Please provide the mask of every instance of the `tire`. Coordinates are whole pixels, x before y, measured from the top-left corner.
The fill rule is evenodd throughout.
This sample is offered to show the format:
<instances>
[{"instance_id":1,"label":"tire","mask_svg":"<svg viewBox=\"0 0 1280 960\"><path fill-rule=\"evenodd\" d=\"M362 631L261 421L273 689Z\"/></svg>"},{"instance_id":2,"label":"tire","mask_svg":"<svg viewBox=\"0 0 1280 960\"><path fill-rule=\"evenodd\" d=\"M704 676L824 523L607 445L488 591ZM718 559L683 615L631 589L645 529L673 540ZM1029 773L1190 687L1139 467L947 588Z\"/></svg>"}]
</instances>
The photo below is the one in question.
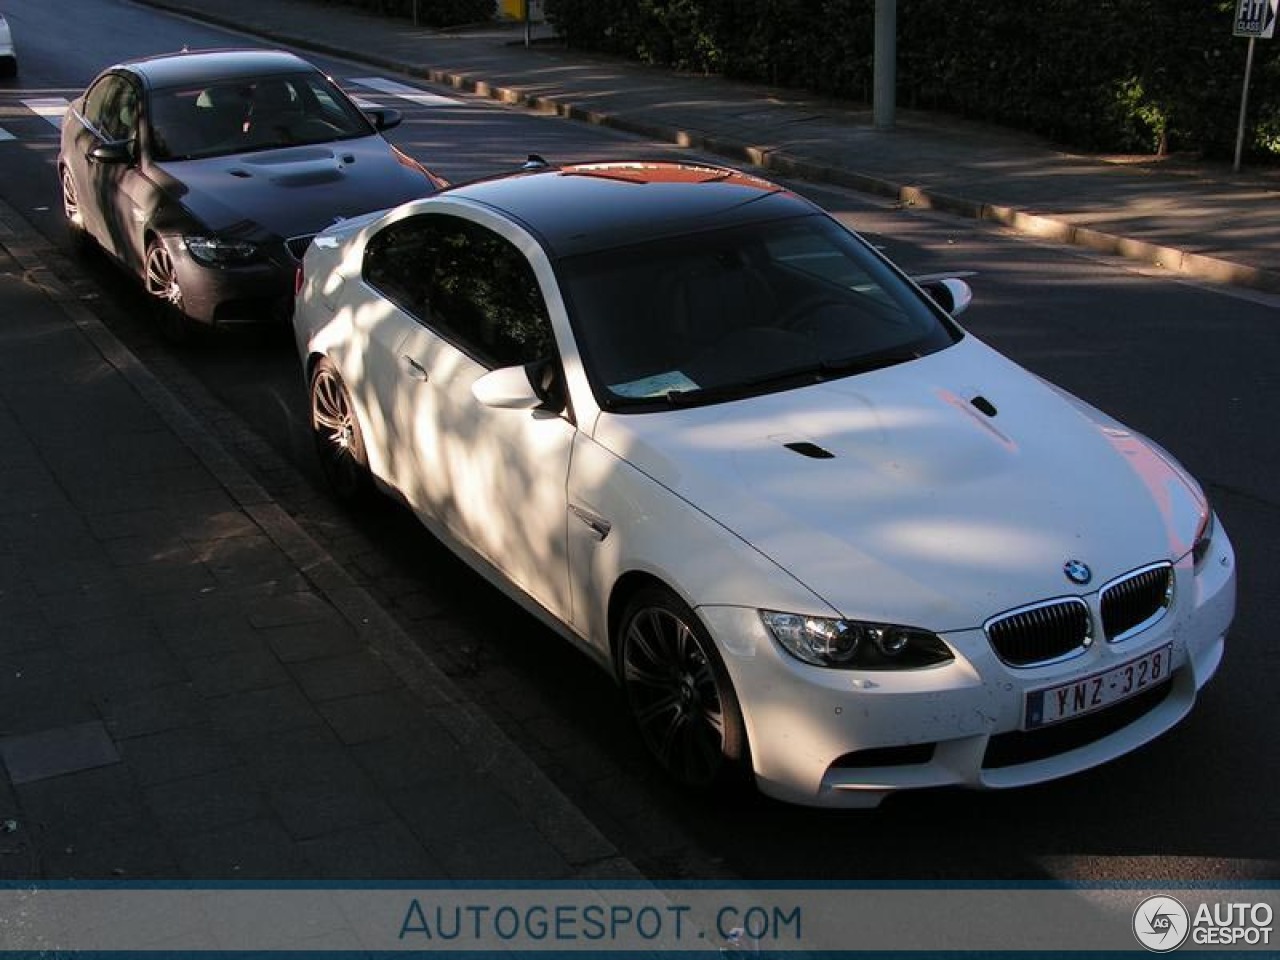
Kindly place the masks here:
<instances>
[{"instance_id":1,"label":"tire","mask_svg":"<svg viewBox=\"0 0 1280 960\"><path fill-rule=\"evenodd\" d=\"M670 591L655 587L641 590L631 599L621 619L618 640L619 669L627 701L641 738L651 755L671 778L686 788L704 790L743 780L749 769L749 751L738 699L713 641L694 612Z\"/></svg>"},{"instance_id":2,"label":"tire","mask_svg":"<svg viewBox=\"0 0 1280 960\"><path fill-rule=\"evenodd\" d=\"M364 506L371 500L374 490L361 429L348 391L336 367L327 359L321 359L313 371L309 387L311 428L322 472L337 499L347 506Z\"/></svg>"},{"instance_id":3,"label":"tire","mask_svg":"<svg viewBox=\"0 0 1280 960\"><path fill-rule=\"evenodd\" d=\"M70 169L64 165L60 170L60 175L64 216L67 227L68 239L73 253L80 255L88 252L93 247L93 239L85 228L78 198L78 192Z\"/></svg>"},{"instance_id":4,"label":"tire","mask_svg":"<svg viewBox=\"0 0 1280 960\"><path fill-rule=\"evenodd\" d=\"M153 315L163 336L171 342L181 344L190 342L196 331L196 324L185 312L183 295L171 254L163 242L158 239L153 239L147 244L143 275L146 292L151 302Z\"/></svg>"}]
</instances>

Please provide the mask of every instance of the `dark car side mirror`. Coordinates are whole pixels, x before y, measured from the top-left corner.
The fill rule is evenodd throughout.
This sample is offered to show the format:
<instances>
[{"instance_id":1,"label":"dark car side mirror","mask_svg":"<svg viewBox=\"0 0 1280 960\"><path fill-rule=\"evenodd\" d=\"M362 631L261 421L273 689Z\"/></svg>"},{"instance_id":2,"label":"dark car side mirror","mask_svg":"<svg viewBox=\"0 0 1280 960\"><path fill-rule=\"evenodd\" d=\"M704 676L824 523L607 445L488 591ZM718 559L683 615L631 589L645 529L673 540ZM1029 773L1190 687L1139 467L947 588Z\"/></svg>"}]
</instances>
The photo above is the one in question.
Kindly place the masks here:
<instances>
[{"instance_id":1,"label":"dark car side mirror","mask_svg":"<svg viewBox=\"0 0 1280 960\"><path fill-rule=\"evenodd\" d=\"M100 143L89 152L89 158L97 163L111 164L130 163L133 159L133 141L128 140L124 141L113 141Z\"/></svg>"},{"instance_id":2,"label":"dark car side mirror","mask_svg":"<svg viewBox=\"0 0 1280 960\"><path fill-rule=\"evenodd\" d=\"M376 108L365 111L366 115L374 125L379 132L389 130L401 124L403 116L399 110L392 108Z\"/></svg>"}]
</instances>

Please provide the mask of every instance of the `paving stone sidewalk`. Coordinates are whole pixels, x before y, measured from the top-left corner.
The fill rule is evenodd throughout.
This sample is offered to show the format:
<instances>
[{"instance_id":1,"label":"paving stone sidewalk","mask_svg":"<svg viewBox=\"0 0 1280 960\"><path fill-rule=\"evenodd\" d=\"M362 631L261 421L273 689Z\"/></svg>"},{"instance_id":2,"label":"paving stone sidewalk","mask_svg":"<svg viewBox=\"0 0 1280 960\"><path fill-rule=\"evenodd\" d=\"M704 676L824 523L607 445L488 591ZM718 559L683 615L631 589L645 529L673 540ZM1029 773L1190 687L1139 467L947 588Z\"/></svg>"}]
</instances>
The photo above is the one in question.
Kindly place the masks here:
<instances>
[{"instance_id":1,"label":"paving stone sidewalk","mask_svg":"<svg viewBox=\"0 0 1280 960\"><path fill-rule=\"evenodd\" d=\"M469 703L381 608L285 513L126 348L42 266L41 242L8 207L0 207L0 577L0 880L103 879L640 879L640 875L492 722Z\"/></svg>"}]
</instances>

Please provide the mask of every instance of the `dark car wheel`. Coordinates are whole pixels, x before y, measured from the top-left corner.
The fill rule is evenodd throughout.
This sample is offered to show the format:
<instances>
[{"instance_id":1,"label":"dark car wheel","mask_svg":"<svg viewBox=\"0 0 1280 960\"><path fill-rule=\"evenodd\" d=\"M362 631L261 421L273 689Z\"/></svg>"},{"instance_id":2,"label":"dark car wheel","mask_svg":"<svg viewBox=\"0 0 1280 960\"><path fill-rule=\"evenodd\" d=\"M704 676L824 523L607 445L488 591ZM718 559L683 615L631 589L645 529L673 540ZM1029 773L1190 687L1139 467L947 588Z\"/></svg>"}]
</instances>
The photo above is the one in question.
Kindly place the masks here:
<instances>
[{"instance_id":1,"label":"dark car wheel","mask_svg":"<svg viewBox=\"0 0 1280 960\"><path fill-rule=\"evenodd\" d=\"M738 700L715 645L694 612L667 590L647 587L630 601L622 618L619 637L620 667L627 699L644 744L667 773L684 786L703 789L740 778L747 770L747 740Z\"/></svg>"},{"instance_id":2,"label":"dark car wheel","mask_svg":"<svg viewBox=\"0 0 1280 960\"><path fill-rule=\"evenodd\" d=\"M65 166L61 168L60 174L64 215L67 226L69 240L73 251L78 254L89 250L92 245L92 238L84 226L83 215L79 202L77 189L70 169Z\"/></svg>"},{"instance_id":3,"label":"dark car wheel","mask_svg":"<svg viewBox=\"0 0 1280 960\"><path fill-rule=\"evenodd\" d=\"M163 335L172 342L185 343L191 340L196 330L195 322L185 313L183 295L172 256L162 241L154 239L147 245L144 275L145 287L153 306L153 313Z\"/></svg>"},{"instance_id":4,"label":"dark car wheel","mask_svg":"<svg viewBox=\"0 0 1280 960\"><path fill-rule=\"evenodd\" d=\"M338 499L349 505L358 505L367 502L373 491L362 434L349 393L335 366L326 358L318 362L311 377L310 390L311 425L322 472Z\"/></svg>"}]
</instances>

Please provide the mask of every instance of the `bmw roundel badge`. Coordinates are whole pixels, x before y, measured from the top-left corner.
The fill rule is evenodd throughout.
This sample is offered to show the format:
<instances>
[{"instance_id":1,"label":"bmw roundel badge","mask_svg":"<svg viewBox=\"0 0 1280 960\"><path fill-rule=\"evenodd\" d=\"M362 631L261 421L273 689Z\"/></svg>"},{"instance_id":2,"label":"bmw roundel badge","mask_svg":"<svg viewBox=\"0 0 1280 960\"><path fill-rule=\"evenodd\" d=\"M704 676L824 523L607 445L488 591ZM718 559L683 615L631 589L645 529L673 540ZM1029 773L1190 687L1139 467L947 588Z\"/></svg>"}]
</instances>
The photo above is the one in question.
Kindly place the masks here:
<instances>
[{"instance_id":1,"label":"bmw roundel badge","mask_svg":"<svg viewBox=\"0 0 1280 960\"><path fill-rule=\"evenodd\" d=\"M1067 578L1072 582L1079 585L1084 585L1089 583L1092 578L1092 572L1088 565L1076 559L1070 559L1064 563L1063 570Z\"/></svg>"}]
</instances>

